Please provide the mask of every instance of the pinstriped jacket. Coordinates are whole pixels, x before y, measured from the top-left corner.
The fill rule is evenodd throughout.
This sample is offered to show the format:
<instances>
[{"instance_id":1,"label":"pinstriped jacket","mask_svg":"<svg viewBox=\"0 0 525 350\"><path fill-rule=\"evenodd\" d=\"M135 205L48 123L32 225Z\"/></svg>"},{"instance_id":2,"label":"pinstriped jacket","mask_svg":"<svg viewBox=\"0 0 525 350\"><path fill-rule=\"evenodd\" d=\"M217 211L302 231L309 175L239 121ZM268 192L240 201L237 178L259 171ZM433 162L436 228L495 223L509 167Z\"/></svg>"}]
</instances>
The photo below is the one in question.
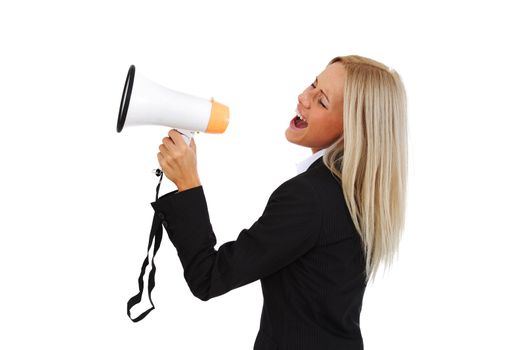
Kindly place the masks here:
<instances>
[{"instance_id":1,"label":"pinstriped jacket","mask_svg":"<svg viewBox=\"0 0 525 350\"><path fill-rule=\"evenodd\" d=\"M365 261L360 238L353 223L344 199L340 183L319 158L302 173L284 182L272 193L262 214L250 228L241 230L236 240L227 242L215 249L217 241L211 224L203 187L199 186L181 192L173 191L151 203L156 213L163 215L166 232L177 251L184 270L184 277L193 295L205 301L260 279L264 299L259 329L254 345L255 350L295 349L312 350L364 349L359 322L363 297L366 286Z\"/></svg>"}]
</instances>

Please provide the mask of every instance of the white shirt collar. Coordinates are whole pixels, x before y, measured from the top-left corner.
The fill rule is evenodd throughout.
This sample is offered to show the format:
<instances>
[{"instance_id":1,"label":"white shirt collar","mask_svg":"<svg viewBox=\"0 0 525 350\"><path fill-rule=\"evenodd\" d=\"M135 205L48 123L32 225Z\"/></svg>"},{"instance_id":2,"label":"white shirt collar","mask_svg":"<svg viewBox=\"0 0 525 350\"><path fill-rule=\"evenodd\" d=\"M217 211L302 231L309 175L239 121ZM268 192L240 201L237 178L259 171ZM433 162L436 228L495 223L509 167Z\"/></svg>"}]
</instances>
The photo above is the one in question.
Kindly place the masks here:
<instances>
[{"instance_id":1,"label":"white shirt collar","mask_svg":"<svg viewBox=\"0 0 525 350\"><path fill-rule=\"evenodd\" d=\"M299 174L307 170L311 164L324 155L326 151L326 149L322 149L315 153L309 156L309 157L298 163L296 163L296 166L298 174Z\"/></svg>"}]
</instances>

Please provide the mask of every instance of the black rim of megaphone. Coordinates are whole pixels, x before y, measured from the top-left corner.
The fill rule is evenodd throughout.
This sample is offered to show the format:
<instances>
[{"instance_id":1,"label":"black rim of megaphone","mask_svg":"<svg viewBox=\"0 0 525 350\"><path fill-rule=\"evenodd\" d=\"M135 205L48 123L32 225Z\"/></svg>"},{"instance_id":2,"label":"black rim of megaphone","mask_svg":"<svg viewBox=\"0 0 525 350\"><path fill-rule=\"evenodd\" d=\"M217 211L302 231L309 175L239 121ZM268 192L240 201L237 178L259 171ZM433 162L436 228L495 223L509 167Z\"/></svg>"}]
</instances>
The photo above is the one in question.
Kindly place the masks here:
<instances>
[{"instance_id":1,"label":"black rim of megaphone","mask_svg":"<svg viewBox=\"0 0 525 350\"><path fill-rule=\"evenodd\" d=\"M117 123L117 132L121 132L125 123L127 113L132 92L135 72L135 66L131 65L128 71L127 77L125 83L122 95Z\"/></svg>"}]
</instances>

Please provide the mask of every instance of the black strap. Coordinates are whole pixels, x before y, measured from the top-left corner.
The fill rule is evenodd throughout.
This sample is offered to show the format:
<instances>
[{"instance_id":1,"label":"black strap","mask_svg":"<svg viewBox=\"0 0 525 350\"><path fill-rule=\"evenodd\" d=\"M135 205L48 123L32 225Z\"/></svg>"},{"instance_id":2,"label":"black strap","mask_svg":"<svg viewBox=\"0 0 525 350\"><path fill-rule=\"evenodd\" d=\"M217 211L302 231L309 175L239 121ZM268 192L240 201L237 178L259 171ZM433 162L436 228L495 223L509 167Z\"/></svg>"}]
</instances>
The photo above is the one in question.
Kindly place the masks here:
<instances>
[{"instance_id":1,"label":"black strap","mask_svg":"<svg viewBox=\"0 0 525 350\"><path fill-rule=\"evenodd\" d=\"M164 222L163 218L155 213L153 219L149 239L147 255L143 263L140 275L138 280L139 288L139 293L131 298L129 300L127 304L127 316L134 322L138 322L144 318L155 308L151 298L151 292L155 286L155 282L154 278L156 270L154 262L154 258L160 246L163 232L162 227ZM148 279L148 297L151 304L151 307L135 318L131 318L130 311L132 307L141 302L144 286L144 274L149 262L149 254L152 244L155 245L151 259L151 265L152 267ZM156 176L160 176L159 182L156 188L156 195L155 200L157 200L160 187L163 176L163 172L158 169L155 172Z\"/></svg>"}]
</instances>

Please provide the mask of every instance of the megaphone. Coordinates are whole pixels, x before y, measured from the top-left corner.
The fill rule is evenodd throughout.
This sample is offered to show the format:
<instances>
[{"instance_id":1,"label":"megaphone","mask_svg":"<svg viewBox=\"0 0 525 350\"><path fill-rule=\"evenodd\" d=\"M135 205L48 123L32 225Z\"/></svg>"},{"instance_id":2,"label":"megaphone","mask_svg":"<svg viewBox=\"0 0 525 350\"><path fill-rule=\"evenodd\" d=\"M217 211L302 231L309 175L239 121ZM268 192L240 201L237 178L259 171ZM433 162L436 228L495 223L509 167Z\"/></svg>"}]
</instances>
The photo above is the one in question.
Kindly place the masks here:
<instances>
[{"instance_id":1,"label":"megaphone","mask_svg":"<svg viewBox=\"0 0 525 350\"><path fill-rule=\"evenodd\" d=\"M138 73L132 64L128 71L122 95L117 123L117 132L121 132L124 127L140 125L157 125L166 126L177 129L183 136L185 141L188 145L195 132L216 133L223 133L227 128L229 121L229 108L225 105L211 99L205 99L169 89L154 82Z\"/></svg>"},{"instance_id":2,"label":"megaphone","mask_svg":"<svg viewBox=\"0 0 525 350\"><path fill-rule=\"evenodd\" d=\"M210 100L171 90L152 81L137 73L134 65L131 65L128 71L122 95L117 123L117 132L121 132L124 127L140 125L157 125L166 126L177 129L182 135L188 145L195 132L222 133L226 130L229 122L229 109L226 105ZM151 298L151 292L154 286L155 267L153 260L162 239L162 222L156 214L153 221L149 239L148 254L143 264L139 281L139 293L129 300L127 306L127 314L135 322L140 321L154 308ZM131 308L142 300L144 284L144 277L149 260L149 252L153 244L153 255L151 259L152 267L149 271L148 284L148 296L152 306L135 318L130 315ZM160 179L156 189L156 200L158 199L159 189L163 175L162 170L158 169L154 172Z\"/></svg>"}]
</instances>

